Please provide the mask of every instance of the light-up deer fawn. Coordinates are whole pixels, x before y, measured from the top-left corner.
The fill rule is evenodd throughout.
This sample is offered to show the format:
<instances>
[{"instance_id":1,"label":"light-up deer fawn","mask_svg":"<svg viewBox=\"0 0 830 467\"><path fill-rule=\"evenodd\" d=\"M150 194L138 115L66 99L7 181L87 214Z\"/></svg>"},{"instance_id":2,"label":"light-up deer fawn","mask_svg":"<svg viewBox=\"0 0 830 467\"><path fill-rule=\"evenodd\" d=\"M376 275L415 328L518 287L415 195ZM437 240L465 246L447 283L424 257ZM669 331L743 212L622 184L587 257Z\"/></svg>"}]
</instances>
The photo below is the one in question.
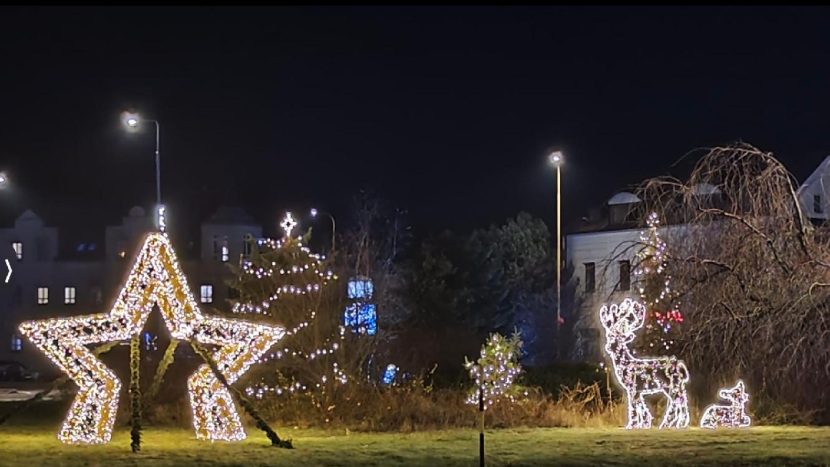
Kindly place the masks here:
<instances>
[{"instance_id":1,"label":"light-up deer fawn","mask_svg":"<svg viewBox=\"0 0 830 467\"><path fill-rule=\"evenodd\" d=\"M645 400L645 396L661 393L667 397L667 407L659 428L686 428L689 423L689 414L686 384L689 380L688 371L684 363L673 356L667 357L645 358L636 357L628 345L634 341L636 332L645 324L646 310L644 305L632 299L625 299L622 303L602 306L599 313L600 321L605 330L605 350L612 361L615 375L619 384L625 389L628 406L628 420L627 429L644 429L652 426L653 417Z\"/></svg>"},{"instance_id":2,"label":"light-up deer fawn","mask_svg":"<svg viewBox=\"0 0 830 467\"><path fill-rule=\"evenodd\" d=\"M749 400L749 396L746 391L743 381L739 380L734 388L722 389L718 391L719 397L730 403L725 405L713 404L706 408L701 418L700 427L714 429L720 426L728 428L740 428L750 426L751 420L745 411L745 406Z\"/></svg>"}]
</instances>

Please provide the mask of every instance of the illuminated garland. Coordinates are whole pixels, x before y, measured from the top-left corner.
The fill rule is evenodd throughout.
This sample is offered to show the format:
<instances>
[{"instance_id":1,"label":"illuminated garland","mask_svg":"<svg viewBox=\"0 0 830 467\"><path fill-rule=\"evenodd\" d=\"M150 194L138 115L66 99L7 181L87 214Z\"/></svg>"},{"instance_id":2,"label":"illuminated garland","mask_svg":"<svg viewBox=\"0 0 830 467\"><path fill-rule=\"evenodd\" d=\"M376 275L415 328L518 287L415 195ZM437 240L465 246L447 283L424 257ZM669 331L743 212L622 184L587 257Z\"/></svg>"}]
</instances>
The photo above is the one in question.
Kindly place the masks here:
<instances>
[{"instance_id":1,"label":"illuminated garland","mask_svg":"<svg viewBox=\"0 0 830 467\"><path fill-rule=\"evenodd\" d=\"M654 394L663 394L667 399L667 407L660 428L686 428L689 423L688 397L686 391L686 384L689 380L689 374L685 364L674 356L651 358L636 358L628 345L635 340L635 332L642 328L646 317L646 308L641 302L626 298L621 304L603 305L599 312L600 321L605 330L605 350L612 361L617 382L626 391L628 422L626 429L646 429L652 426L653 417L643 397Z\"/></svg>"},{"instance_id":2,"label":"illuminated garland","mask_svg":"<svg viewBox=\"0 0 830 467\"><path fill-rule=\"evenodd\" d=\"M194 299L168 239L164 234L154 233L147 236L123 288L110 312L105 314L31 321L20 324L20 332L48 356L80 387L58 436L62 442L92 444L109 442L111 436L121 384L114 374L86 348L87 344L126 340L140 333L154 305L158 304L173 339L190 340L219 346L213 356L224 377L232 384L284 336L285 330L281 327L203 316ZM236 441L244 439L245 433L230 394L220 383L207 365L202 365L188 380L197 439Z\"/></svg>"},{"instance_id":3,"label":"illuminated garland","mask_svg":"<svg viewBox=\"0 0 830 467\"><path fill-rule=\"evenodd\" d=\"M745 411L745 407L749 400L749 396L745 389L745 386L742 380L738 380L737 384L732 388L718 390L719 397L730 403L725 405L713 404L706 408L701 418L700 427L703 428L716 429L717 427L736 428L743 428L751 426L751 420Z\"/></svg>"},{"instance_id":4,"label":"illuminated garland","mask_svg":"<svg viewBox=\"0 0 830 467\"><path fill-rule=\"evenodd\" d=\"M522 343L517 334L509 340L497 333L493 333L481 348L480 357L477 362L465 361L465 367L469 372L475 384L467 398L467 404L479 404L480 392L484 392L485 409L504 398L514 403L519 393L518 387L514 385L516 379L523 369L517 360L521 350Z\"/></svg>"},{"instance_id":5,"label":"illuminated garland","mask_svg":"<svg viewBox=\"0 0 830 467\"><path fill-rule=\"evenodd\" d=\"M640 260L638 266L635 270L635 276L641 276L639 288L640 298L645 301L647 307L652 310L667 302L670 309L662 313L658 311L652 312L657 325L662 332L658 334L659 348L669 351L674 341L666 337L674 324L683 323L683 316L679 309L679 304L671 300L671 275L666 274L660 291L653 297L647 297L648 293L645 286L646 276L653 275L657 279L666 271L666 243L662 240L659 229L660 225L659 217L656 212L652 212L647 219L648 232L640 231L640 242L645 245L637 254ZM645 323L646 330L653 329L652 323ZM650 342L648 346L654 348L654 342Z\"/></svg>"}]
</instances>

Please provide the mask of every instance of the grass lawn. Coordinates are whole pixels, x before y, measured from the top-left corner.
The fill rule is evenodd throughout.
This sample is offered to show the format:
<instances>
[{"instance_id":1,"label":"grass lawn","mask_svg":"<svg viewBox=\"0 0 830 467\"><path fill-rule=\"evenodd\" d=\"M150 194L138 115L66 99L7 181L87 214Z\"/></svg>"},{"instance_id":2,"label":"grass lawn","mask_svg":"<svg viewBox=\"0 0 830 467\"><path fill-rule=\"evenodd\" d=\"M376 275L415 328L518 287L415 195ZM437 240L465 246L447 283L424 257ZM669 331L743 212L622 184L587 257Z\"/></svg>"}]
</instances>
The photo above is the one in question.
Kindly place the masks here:
<instances>
[{"instance_id":1,"label":"grass lawn","mask_svg":"<svg viewBox=\"0 0 830 467\"><path fill-rule=\"evenodd\" d=\"M128 430L117 430L111 443L103 446L69 446L59 443L55 436L59 425L14 425L0 426L0 466L28 467L51 466L182 466L356 466L425 465L433 467L448 466L478 466L478 433L472 430L437 431L412 434L364 434L284 429L278 430L281 436L294 438L295 450L271 448L264 436L254 428L248 428L249 440L236 444L198 442L190 430L149 428L143 432L141 453L130 453ZM541 429L497 430L487 432L487 464L491 466L591 466L602 465L625 466L658 466L671 465L694 466L756 466L830 465L830 428L775 428L759 427L736 431L721 430L714 432L701 430L632 432L619 429Z\"/></svg>"}]
</instances>

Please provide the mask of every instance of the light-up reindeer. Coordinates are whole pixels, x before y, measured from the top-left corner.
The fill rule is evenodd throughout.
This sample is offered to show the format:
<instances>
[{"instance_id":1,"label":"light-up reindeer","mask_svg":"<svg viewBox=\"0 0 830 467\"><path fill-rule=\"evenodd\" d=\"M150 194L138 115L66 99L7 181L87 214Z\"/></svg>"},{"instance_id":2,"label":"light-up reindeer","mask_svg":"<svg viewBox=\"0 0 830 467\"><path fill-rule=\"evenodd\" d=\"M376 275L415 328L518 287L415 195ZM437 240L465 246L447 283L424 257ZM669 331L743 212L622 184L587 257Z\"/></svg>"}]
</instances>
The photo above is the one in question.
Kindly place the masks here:
<instances>
[{"instance_id":1,"label":"light-up reindeer","mask_svg":"<svg viewBox=\"0 0 830 467\"><path fill-rule=\"evenodd\" d=\"M628 407L628 418L627 429L646 429L652 426L653 417L645 400L645 396L660 393L667 397L667 407L659 428L686 428L689 423L689 414L686 384L689 380L689 374L685 364L674 356L667 357L645 358L636 357L628 345L634 341L636 332L645 324L646 310L644 305L634 299L625 299L622 303L602 306L599 313L600 321L605 330L605 350L612 361L616 378L619 384L625 389Z\"/></svg>"},{"instance_id":2,"label":"light-up reindeer","mask_svg":"<svg viewBox=\"0 0 830 467\"><path fill-rule=\"evenodd\" d=\"M725 405L713 404L706 408L701 418L700 427L714 429L720 426L728 428L736 428L749 427L751 423L751 418L745 413L745 406L749 400L749 396L745 389L743 381L739 380L734 388L722 389L718 391L719 397L730 403Z\"/></svg>"}]
</instances>

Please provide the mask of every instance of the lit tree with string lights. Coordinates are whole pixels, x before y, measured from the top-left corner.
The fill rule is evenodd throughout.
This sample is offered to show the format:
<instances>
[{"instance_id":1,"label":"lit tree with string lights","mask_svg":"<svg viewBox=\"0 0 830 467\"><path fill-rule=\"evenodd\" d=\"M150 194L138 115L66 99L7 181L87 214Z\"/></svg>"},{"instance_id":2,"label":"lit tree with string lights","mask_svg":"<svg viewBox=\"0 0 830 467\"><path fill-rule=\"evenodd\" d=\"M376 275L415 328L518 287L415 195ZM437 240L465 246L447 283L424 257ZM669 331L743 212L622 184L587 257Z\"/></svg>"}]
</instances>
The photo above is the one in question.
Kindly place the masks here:
<instances>
[{"instance_id":1,"label":"lit tree with string lights","mask_svg":"<svg viewBox=\"0 0 830 467\"><path fill-rule=\"evenodd\" d=\"M286 336L263 360L262 364L249 374L245 381L247 394L258 399L277 397L285 398L295 394L310 394L322 401L333 392L335 387L348 381L341 362L345 332L342 313L343 307L341 294L331 285L337 278L329 269L331 259L314 253L306 246L310 238L310 231L301 237L292 236L297 224L289 212L280 224L286 234L280 239L251 239L251 254L235 269L236 279L230 284L240 295L231 308L234 313L249 315L251 319L270 324L280 324L286 328Z\"/></svg>"},{"instance_id":2,"label":"lit tree with string lights","mask_svg":"<svg viewBox=\"0 0 830 467\"><path fill-rule=\"evenodd\" d=\"M517 377L521 374L522 368L518 361L523 343L517 333L508 338L493 332L481 349L479 359L475 362L466 360L465 366L475 384L471 389L466 402L472 404L479 404L482 390L484 401L484 409L501 401L507 401L514 402L521 392L520 387L515 384Z\"/></svg>"},{"instance_id":3,"label":"lit tree with string lights","mask_svg":"<svg viewBox=\"0 0 830 467\"><path fill-rule=\"evenodd\" d=\"M640 232L640 242L642 246L637 253L638 263L635 272L640 298L645 301L648 312L640 345L642 349L650 352L665 353L670 351L678 333L678 327L683 321L683 316L679 309L679 304L676 299L671 288L672 278L667 266L667 243L662 239L659 215L653 211L647 218L647 230Z\"/></svg>"}]
</instances>

